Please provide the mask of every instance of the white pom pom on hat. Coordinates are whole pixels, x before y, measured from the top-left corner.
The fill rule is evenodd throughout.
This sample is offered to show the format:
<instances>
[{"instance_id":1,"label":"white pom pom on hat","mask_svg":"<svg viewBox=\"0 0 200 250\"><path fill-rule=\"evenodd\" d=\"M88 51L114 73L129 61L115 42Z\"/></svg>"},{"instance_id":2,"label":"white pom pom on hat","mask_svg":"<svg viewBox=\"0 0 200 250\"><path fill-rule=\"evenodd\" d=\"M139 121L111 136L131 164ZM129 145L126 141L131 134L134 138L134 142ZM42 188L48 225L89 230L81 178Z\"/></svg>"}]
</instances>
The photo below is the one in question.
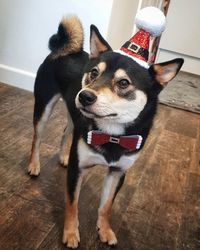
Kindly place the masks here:
<instances>
[{"instance_id":1,"label":"white pom pom on hat","mask_svg":"<svg viewBox=\"0 0 200 250\"><path fill-rule=\"evenodd\" d=\"M142 29L150 33L151 36L156 37L160 36L162 32L163 32L165 28L166 20L165 16L161 10L155 7L148 7L141 9L136 15L135 20L135 24L138 29Z\"/></svg>"},{"instance_id":2,"label":"white pom pom on hat","mask_svg":"<svg viewBox=\"0 0 200 250\"><path fill-rule=\"evenodd\" d=\"M149 66L147 62L148 61L150 36L152 36L156 37L161 35L165 28L166 20L165 16L161 10L155 7L147 7L142 9L136 14L135 21L136 26L139 30L137 33L118 50L115 52L117 52L130 57L145 68L148 68Z\"/></svg>"}]
</instances>

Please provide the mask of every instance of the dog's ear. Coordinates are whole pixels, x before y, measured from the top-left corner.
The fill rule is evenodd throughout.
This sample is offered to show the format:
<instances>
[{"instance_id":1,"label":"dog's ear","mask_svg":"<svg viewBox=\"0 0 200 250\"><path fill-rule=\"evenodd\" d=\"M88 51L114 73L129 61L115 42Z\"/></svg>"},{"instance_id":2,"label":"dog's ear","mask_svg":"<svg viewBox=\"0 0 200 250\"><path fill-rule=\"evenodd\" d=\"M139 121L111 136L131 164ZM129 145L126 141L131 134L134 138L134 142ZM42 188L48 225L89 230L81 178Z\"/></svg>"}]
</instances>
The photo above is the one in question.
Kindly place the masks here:
<instances>
[{"instance_id":1,"label":"dog's ear","mask_svg":"<svg viewBox=\"0 0 200 250\"><path fill-rule=\"evenodd\" d=\"M149 69L150 74L153 75L157 82L161 84L163 87L170 81L175 77L181 68L183 64L184 60L180 58L178 58L176 59L162 63L152 65Z\"/></svg>"},{"instance_id":2,"label":"dog's ear","mask_svg":"<svg viewBox=\"0 0 200 250\"><path fill-rule=\"evenodd\" d=\"M106 51L111 50L112 50L108 43L107 43L101 35L99 31L96 26L92 25L90 27L90 58L94 58L100 56L98 55Z\"/></svg>"}]
</instances>

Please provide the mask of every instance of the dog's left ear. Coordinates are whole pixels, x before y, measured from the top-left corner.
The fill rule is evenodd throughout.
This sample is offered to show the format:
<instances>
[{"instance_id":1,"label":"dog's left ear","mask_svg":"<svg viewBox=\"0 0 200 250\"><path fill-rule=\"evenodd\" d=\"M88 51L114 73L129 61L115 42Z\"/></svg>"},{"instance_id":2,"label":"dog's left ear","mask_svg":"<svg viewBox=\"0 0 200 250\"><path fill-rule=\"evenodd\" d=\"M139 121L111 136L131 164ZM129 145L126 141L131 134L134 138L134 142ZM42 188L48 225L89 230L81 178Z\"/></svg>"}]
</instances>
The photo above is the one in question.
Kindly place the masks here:
<instances>
[{"instance_id":1,"label":"dog's left ear","mask_svg":"<svg viewBox=\"0 0 200 250\"><path fill-rule=\"evenodd\" d=\"M101 35L99 31L96 26L92 25L90 27L90 58L95 58L99 56L99 54L100 54L107 51L112 50L112 49L109 45Z\"/></svg>"},{"instance_id":2,"label":"dog's left ear","mask_svg":"<svg viewBox=\"0 0 200 250\"><path fill-rule=\"evenodd\" d=\"M166 62L152 65L149 69L150 74L154 74L153 75L157 82L159 82L163 87L170 81L175 77L181 68L183 64L184 60L182 58L179 58Z\"/></svg>"}]
</instances>

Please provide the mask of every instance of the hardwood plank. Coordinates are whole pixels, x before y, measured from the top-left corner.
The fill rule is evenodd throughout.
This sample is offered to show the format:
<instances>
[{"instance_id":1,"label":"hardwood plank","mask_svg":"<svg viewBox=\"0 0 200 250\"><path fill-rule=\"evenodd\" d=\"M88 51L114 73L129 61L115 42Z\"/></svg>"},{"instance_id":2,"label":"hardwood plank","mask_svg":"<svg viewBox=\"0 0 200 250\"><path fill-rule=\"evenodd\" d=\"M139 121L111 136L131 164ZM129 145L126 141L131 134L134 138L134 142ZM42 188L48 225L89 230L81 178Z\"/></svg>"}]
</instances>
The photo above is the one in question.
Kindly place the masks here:
<instances>
[{"instance_id":1,"label":"hardwood plank","mask_svg":"<svg viewBox=\"0 0 200 250\"><path fill-rule=\"evenodd\" d=\"M0 150L0 158L1 158L9 162L10 164L14 164L14 166L17 166L17 164L26 158L28 158L30 157L30 153L32 140L31 140L27 138L22 136L20 136L16 142L10 144L9 147L10 148L6 147ZM41 160L46 157L51 157L51 156L55 149L51 146L46 144L42 144L41 147ZM11 165L10 165L10 167L14 167ZM42 153L43 151L43 155Z\"/></svg>"},{"instance_id":2,"label":"hardwood plank","mask_svg":"<svg viewBox=\"0 0 200 250\"><path fill-rule=\"evenodd\" d=\"M11 87L5 84L1 83L0 84L0 96L3 97L6 93L7 92L9 91Z\"/></svg>"},{"instance_id":3,"label":"hardwood plank","mask_svg":"<svg viewBox=\"0 0 200 250\"><path fill-rule=\"evenodd\" d=\"M41 243L37 248L37 250L66 250L66 248L62 242L62 231L63 227L61 222L60 224L53 227L51 231L50 231L48 235Z\"/></svg>"},{"instance_id":4,"label":"hardwood plank","mask_svg":"<svg viewBox=\"0 0 200 250\"><path fill-rule=\"evenodd\" d=\"M19 192L19 191L24 189L24 184L27 180L28 182L28 176L23 174L23 173L20 168L16 169L17 170L13 169L12 165L9 165L8 162L3 159L0 159L0 163L1 167L0 170L0 174L2 177L0 183L1 197L0 195L1 206L6 206L6 197L12 196L14 193Z\"/></svg>"},{"instance_id":5,"label":"hardwood plank","mask_svg":"<svg viewBox=\"0 0 200 250\"><path fill-rule=\"evenodd\" d=\"M42 200L47 202L53 206L58 207L63 210L63 214L64 212L64 194L66 183L65 185L66 179L66 170L62 167L60 166L58 162L57 155L54 156L45 158L43 162L46 161L46 164L43 165L41 170L41 174L37 177L31 177L27 175L28 177L28 181L24 184L24 188L17 194L20 194L23 198L27 199L32 198L30 199Z\"/></svg>"},{"instance_id":6,"label":"hardwood plank","mask_svg":"<svg viewBox=\"0 0 200 250\"><path fill-rule=\"evenodd\" d=\"M189 137L196 138L198 133L198 124L200 119L200 115L199 114L195 114L181 110L177 109L172 109L171 114L170 121L169 119L165 127L165 129L166 129L170 131L185 135Z\"/></svg>"},{"instance_id":7,"label":"hardwood plank","mask_svg":"<svg viewBox=\"0 0 200 250\"><path fill-rule=\"evenodd\" d=\"M33 120L34 101L32 96L26 98L22 97L22 102L14 108L8 112L6 116L11 116L15 114L17 114L21 116L22 117L27 120L27 124L30 124L31 129L32 128Z\"/></svg>"},{"instance_id":8,"label":"hardwood plank","mask_svg":"<svg viewBox=\"0 0 200 250\"><path fill-rule=\"evenodd\" d=\"M200 176L200 119L197 127L198 128L197 131L197 135L195 143L193 146L191 158L190 171L192 173L199 174Z\"/></svg>"},{"instance_id":9,"label":"hardwood plank","mask_svg":"<svg viewBox=\"0 0 200 250\"><path fill-rule=\"evenodd\" d=\"M8 250L13 249L36 249L36 247L42 239L46 236L53 225L51 217L52 217L51 212L51 208L45 203L38 202L36 207L34 201L28 201L18 196L14 195L9 201L7 205L6 211L4 211L3 223L0 229L0 239L1 237L0 245L0 249Z\"/></svg>"},{"instance_id":10,"label":"hardwood plank","mask_svg":"<svg viewBox=\"0 0 200 250\"><path fill-rule=\"evenodd\" d=\"M4 178L1 178L0 185L1 190L4 194L6 192L9 193L20 193L21 190L24 194L26 187L26 183L29 182L30 178L27 172L29 158L30 152L31 140L23 137L20 137L16 143L9 146L9 148L2 149L0 152L0 164L1 166L0 171L0 175ZM43 168L48 161L51 160L52 155L56 153L55 149L48 145L42 143L41 148L41 172L43 172ZM56 158L58 162L58 158L56 157Z\"/></svg>"},{"instance_id":11,"label":"hardwood plank","mask_svg":"<svg viewBox=\"0 0 200 250\"><path fill-rule=\"evenodd\" d=\"M1 131L0 138L0 146L3 151L6 147L7 147L17 143L17 142L20 138L19 135L26 136L29 134L29 137L32 137L32 130L28 121L22 117L18 115L14 114L11 120L11 117L9 116L4 117L0 122Z\"/></svg>"},{"instance_id":12,"label":"hardwood plank","mask_svg":"<svg viewBox=\"0 0 200 250\"><path fill-rule=\"evenodd\" d=\"M184 203L184 207L183 212L182 221L179 233L178 244L178 249L187 250L195 250L200 249L200 201L199 197L200 189L200 176L195 174L190 174L188 179L187 186L187 192L186 197Z\"/></svg>"},{"instance_id":13,"label":"hardwood plank","mask_svg":"<svg viewBox=\"0 0 200 250\"><path fill-rule=\"evenodd\" d=\"M114 249L125 250L151 250L160 249L195 250L199 249L199 210L199 184L200 170L199 166L200 152L200 116L195 114L159 105L157 115L151 133L141 154L134 166L128 171L125 182L114 203L111 216L111 224L117 236L119 244ZM47 126L41 146L41 175L37 178L30 178L26 172L30 153L32 137L32 122L33 98L32 93L8 86L0 84L0 95L1 115L0 126L1 130L0 139L1 146L0 153L0 249L66 249L61 242L62 236L64 205L64 195L66 176L66 170L58 165L58 149L66 121L64 104L59 102ZM97 212L99 204L103 179L106 173L106 169L99 166L89 171L82 186L79 205L79 214L81 239L80 250L112 249L99 241L96 229Z\"/></svg>"},{"instance_id":14,"label":"hardwood plank","mask_svg":"<svg viewBox=\"0 0 200 250\"><path fill-rule=\"evenodd\" d=\"M178 229L181 219L182 204L185 196L185 187L187 178L187 168L190 162L191 147L189 146L193 143L193 139L167 131L163 131L157 144L152 152L152 156L149 158L148 167L147 167L139 185L123 218L123 223L118 233L120 235L125 235L124 231L131 236L127 239L129 243L123 241L123 238L119 241L126 245L120 247L123 249L129 247L136 249L141 242L146 243L146 248L151 249L175 249ZM174 148L172 145L178 145Z\"/></svg>"},{"instance_id":15,"label":"hardwood plank","mask_svg":"<svg viewBox=\"0 0 200 250\"><path fill-rule=\"evenodd\" d=\"M8 88L10 89L3 94L2 95L0 99L0 107L1 105L0 114L0 115L2 119L5 114L6 116L8 112L15 111L17 107L18 107L24 103L31 98L32 98L32 93L16 88Z\"/></svg>"}]
</instances>

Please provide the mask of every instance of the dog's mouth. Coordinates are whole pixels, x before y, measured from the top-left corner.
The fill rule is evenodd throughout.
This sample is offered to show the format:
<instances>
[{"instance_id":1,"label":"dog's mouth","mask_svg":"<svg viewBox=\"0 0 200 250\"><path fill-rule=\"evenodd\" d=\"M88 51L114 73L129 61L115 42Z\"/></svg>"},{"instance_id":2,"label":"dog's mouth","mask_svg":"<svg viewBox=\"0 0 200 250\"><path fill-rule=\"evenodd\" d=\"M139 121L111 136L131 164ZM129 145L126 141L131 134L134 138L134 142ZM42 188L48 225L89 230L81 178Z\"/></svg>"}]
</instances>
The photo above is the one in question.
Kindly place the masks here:
<instances>
[{"instance_id":1,"label":"dog's mouth","mask_svg":"<svg viewBox=\"0 0 200 250\"><path fill-rule=\"evenodd\" d=\"M112 117L116 117L117 115L117 113L113 113L104 115L100 115L93 112L89 111L85 108L83 107L84 108L80 108L80 110L83 114L84 115L90 118L101 118Z\"/></svg>"}]
</instances>

